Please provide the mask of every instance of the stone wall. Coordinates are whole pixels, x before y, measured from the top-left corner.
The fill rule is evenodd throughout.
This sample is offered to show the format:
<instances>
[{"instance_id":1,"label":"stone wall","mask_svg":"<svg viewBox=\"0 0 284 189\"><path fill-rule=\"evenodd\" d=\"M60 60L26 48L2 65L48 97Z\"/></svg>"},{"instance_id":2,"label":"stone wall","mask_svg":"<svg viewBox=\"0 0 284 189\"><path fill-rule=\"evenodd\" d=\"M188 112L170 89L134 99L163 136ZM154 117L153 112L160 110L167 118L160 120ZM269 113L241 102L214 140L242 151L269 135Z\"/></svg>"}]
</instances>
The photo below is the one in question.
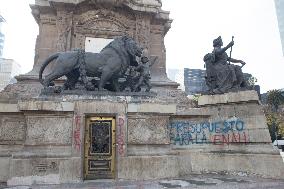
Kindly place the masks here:
<instances>
[{"instance_id":1,"label":"stone wall","mask_svg":"<svg viewBox=\"0 0 284 189\"><path fill-rule=\"evenodd\" d=\"M105 96L97 97L87 95L83 96L72 95L53 97L47 97L20 101L16 104L5 104L0 114L1 123L0 128L0 181L8 181L9 185L40 183L50 183L81 182L83 177L84 141L85 119L90 116L108 116L115 117L116 123L116 150L115 179L151 179L177 177L193 173L218 172L233 174L242 174L273 178L282 178L284 165L278 151L272 148L269 133L267 129L263 112L257 100L255 92L248 91L237 93L230 93L223 96L202 96L199 100L200 107L189 107L183 110L179 108L179 103L170 100L164 101L156 97ZM243 97L241 102L236 99L239 95ZM225 103L217 99L227 99Z\"/></svg>"}]
</instances>

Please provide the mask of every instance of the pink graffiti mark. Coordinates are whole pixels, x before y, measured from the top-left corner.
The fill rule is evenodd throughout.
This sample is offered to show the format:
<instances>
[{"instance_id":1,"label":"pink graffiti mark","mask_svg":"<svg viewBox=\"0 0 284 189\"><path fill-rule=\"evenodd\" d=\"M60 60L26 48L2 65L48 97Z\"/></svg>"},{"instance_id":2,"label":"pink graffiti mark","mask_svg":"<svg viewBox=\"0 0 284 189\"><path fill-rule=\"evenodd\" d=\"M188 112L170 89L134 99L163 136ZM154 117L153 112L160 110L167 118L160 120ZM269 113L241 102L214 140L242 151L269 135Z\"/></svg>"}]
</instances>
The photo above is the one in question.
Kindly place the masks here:
<instances>
[{"instance_id":1,"label":"pink graffiti mark","mask_svg":"<svg viewBox=\"0 0 284 189\"><path fill-rule=\"evenodd\" d=\"M119 117L118 122L118 138L117 136L118 152L121 157L122 156L124 155L124 133L123 129L125 121L124 120L122 117Z\"/></svg>"},{"instance_id":2,"label":"pink graffiti mark","mask_svg":"<svg viewBox=\"0 0 284 189\"><path fill-rule=\"evenodd\" d=\"M247 133L245 132L243 132L241 133L222 134L216 134L211 137L211 142L216 145L222 145L227 144L227 145L231 143L247 143L249 142L249 138Z\"/></svg>"},{"instance_id":3,"label":"pink graffiti mark","mask_svg":"<svg viewBox=\"0 0 284 189\"><path fill-rule=\"evenodd\" d=\"M139 182L137 185L137 189L144 189L143 183Z\"/></svg>"},{"instance_id":4,"label":"pink graffiti mark","mask_svg":"<svg viewBox=\"0 0 284 189\"><path fill-rule=\"evenodd\" d=\"M81 147L81 125L80 127L81 121L81 117L77 115L75 117L75 126L73 135L74 141L74 148L78 151L80 151Z\"/></svg>"}]
</instances>

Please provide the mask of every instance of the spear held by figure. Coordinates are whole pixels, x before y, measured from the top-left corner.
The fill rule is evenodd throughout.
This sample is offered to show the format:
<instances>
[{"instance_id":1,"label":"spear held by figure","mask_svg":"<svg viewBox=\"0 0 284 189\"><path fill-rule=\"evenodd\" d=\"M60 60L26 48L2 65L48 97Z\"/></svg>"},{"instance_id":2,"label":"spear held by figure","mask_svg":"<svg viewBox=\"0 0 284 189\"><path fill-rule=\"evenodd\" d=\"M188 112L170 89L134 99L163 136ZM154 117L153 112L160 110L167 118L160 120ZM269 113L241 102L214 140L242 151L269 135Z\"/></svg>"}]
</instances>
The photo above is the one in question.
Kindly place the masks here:
<instances>
[{"instance_id":1,"label":"spear held by figure","mask_svg":"<svg viewBox=\"0 0 284 189\"><path fill-rule=\"evenodd\" d=\"M232 45L230 50L230 54L229 65L230 63L232 52L232 47L233 47ZM234 36L232 36L232 42L234 42Z\"/></svg>"},{"instance_id":2,"label":"spear held by figure","mask_svg":"<svg viewBox=\"0 0 284 189\"><path fill-rule=\"evenodd\" d=\"M234 46L231 46L230 49L230 54L228 63L231 64L231 62L232 62L236 62L234 61L233 61L232 56L232 47ZM237 62L241 63L242 64L241 69L246 63L245 62L241 60L237 60ZM232 40L231 43L234 43L234 36L232 36Z\"/></svg>"}]
</instances>

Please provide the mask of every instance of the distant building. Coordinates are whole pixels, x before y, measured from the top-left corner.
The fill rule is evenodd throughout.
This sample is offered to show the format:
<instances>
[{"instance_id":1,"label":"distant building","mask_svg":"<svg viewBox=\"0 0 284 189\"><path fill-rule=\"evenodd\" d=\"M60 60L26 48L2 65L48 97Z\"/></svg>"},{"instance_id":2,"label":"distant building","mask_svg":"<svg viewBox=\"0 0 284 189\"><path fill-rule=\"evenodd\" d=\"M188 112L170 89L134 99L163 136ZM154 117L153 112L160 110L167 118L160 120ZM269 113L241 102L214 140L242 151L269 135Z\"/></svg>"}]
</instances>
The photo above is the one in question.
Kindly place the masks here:
<instances>
[{"instance_id":1,"label":"distant building","mask_svg":"<svg viewBox=\"0 0 284 189\"><path fill-rule=\"evenodd\" d=\"M170 80L171 78L171 80L176 82L180 84L180 86L178 88L184 91L185 90L184 81L184 73L183 69L168 69L167 71L167 75Z\"/></svg>"},{"instance_id":2,"label":"distant building","mask_svg":"<svg viewBox=\"0 0 284 189\"><path fill-rule=\"evenodd\" d=\"M275 0L275 4L277 16L279 29L281 39L282 47L283 57L284 55L284 0Z\"/></svg>"},{"instance_id":3,"label":"distant building","mask_svg":"<svg viewBox=\"0 0 284 189\"><path fill-rule=\"evenodd\" d=\"M8 84L15 83L16 81L14 77L15 76L19 75L20 73L21 68L20 65L13 60L12 59L8 59L0 58L0 91L4 89Z\"/></svg>"},{"instance_id":4,"label":"distant building","mask_svg":"<svg viewBox=\"0 0 284 189\"><path fill-rule=\"evenodd\" d=\"M203 91L207 91L208 89L206 85L205 78L205 74L206 74L205 70L199 69L194 69L184 68L184 80L185 92L189 95L197 94L202 92Z\"/></svg>"},{"instance_id":5,"label":"distant building","mask_svg":"<svg viewBox=\"0 0 284 189\"><path fill-rule=\"evenodd\" d=\"M4 39L5 37L3 33L2 32L2 23L6 21L5 20L0 14L0 59L2 57L3 53L4 43Z\"/></svg>"}]
</instances>

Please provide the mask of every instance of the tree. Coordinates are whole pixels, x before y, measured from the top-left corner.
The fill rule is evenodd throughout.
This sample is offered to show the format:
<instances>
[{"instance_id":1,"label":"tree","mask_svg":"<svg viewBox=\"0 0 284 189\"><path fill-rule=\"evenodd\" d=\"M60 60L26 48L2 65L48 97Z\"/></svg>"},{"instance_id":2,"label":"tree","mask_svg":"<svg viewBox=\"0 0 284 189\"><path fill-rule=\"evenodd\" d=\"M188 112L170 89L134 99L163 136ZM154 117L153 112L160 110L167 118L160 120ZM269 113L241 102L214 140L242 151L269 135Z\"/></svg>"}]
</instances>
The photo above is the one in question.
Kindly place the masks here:
<instances>
[{"instance_id":1,"label":"tree","mask_svg":"<svg viewBox=\"0 0 284 189\"><path fill-rule=\"evenodd\" d=\"M282 137L284 137L284 112L280 110L279 109L280 105L284 104L284 93L280 90L270 90L272 91L268 91L267 101L268 105L266 112L267 123L271 137L272 141L273 141Z\"/></svg>"},{"instance_id":2,"label":"tree","mask_svg":"<svg viewBox=\"0 0 284 189\"><path fill-rule=\"evenodd\" d=\"M248 86L255 86L256 82L257 82L257 78L252 76L251 74L247 74L247 75L246 79Z\"/></svg>"},{"instance_id":3,"label":"tree","mask_svg":"<svg viewBox=\"0 0 284 189\"><path fill-rule=\"evenodd\" d=\"M272 111L277 112L279 107L279 105L283 104L284 102L284 94L281 90L277 89L273 90L268 91L268 95L267 100L268 104L271 106L272 110Z\"/></svg>"}]
</instances>

